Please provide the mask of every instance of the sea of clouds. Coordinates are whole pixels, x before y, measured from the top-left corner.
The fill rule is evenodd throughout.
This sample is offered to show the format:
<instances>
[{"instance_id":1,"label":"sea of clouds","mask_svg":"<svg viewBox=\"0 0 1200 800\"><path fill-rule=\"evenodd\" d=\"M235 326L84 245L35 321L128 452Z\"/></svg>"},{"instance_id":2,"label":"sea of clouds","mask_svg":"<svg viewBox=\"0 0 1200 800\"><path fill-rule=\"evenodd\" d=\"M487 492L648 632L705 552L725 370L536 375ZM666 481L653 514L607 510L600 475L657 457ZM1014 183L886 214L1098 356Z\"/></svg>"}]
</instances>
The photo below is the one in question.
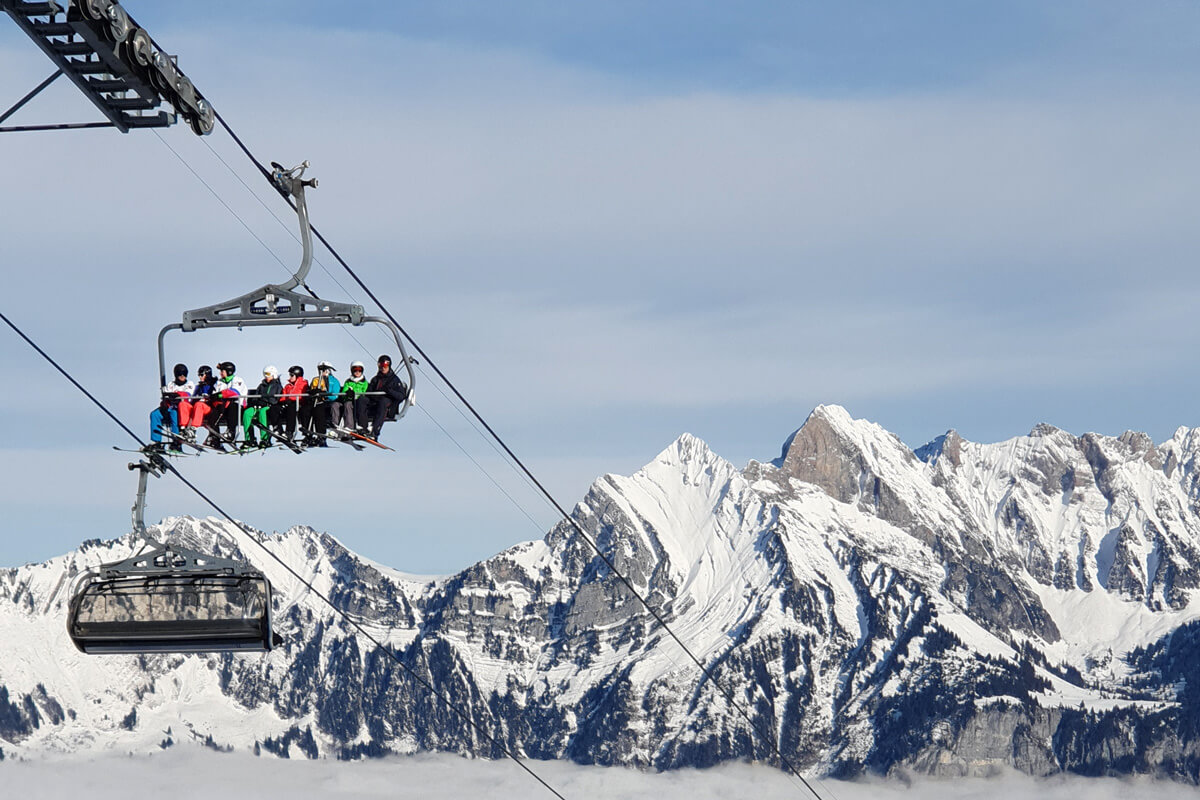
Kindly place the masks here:
<instances>
[{"instance_id":1,"label":"sea of clouds","mask_svg":"<svg viewBox=\"0 0 1200 800\"><path fill-rule=\"evenodd\" d=\"M521 798L529 800L554 796L512 761L469 760L439 753L349 763L325 760L303 761L178 749L155 755L110 756L0 763L3 794L10 797L75 798L85 792L94 800L136 797L192 798L274 796L296 800L350 798ZM709 769L653 773L621 768L581 766L564 761L530 761L524 762L564 798L653 798L660 800L754 799L770 800L813 797L801 782L767 766L731 764ZM1022 800L1027 797L1048 800L1120 800L1196 798L1196 787L1145 778L1132 779L1067 777L1040 779L1007 772L990 778L841 781L811 781L820 796L829 800L937 800Z\"/></svg>"}]
</instances>

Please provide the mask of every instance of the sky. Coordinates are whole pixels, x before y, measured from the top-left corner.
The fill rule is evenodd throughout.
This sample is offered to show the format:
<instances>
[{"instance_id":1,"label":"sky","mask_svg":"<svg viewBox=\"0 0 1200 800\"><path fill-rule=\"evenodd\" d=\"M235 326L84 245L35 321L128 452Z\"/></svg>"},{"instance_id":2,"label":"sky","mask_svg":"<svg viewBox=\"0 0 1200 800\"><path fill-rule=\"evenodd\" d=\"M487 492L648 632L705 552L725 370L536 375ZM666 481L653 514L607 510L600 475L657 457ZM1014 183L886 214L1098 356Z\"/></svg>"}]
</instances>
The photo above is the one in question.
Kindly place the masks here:
<instances>
[{"instance_id":1,"label":"sky","mask_svg":"<svg viewBox=\"0 0 1200 800\"><path fill-rule=\"evenodd\" d=\"M12 791L50 800L77 798L82 792L101 800L127 797L132 784L147 796L167 795L185 800L225 793L240 797L267 785L278 795L296 799L371 798L551 798L555 796L510 761L467 760L447 754L425 754L352 763L252 756L244 753L218 754L198 748L175 747L152 757L114 754L97 758L3 763L0 770ZM566 761L524 761L526 765L568 800L601 796L615 800L633 800L650 796L667 800L738 800L750 796L764 800L789 800L812 797L797 780L771 767L734 763L703 770L683 769L660 774L616 767L579 766ZM963 779L917 777L853 782L809 779L821 797L839 800L1072 800L1081 796L1101 800L1179 800L1194 797L1196 787L1144 778L1121 779L1062 776L1040 779L1009 771L991 777Z\"/></svg>"},{"instance_id":2,"label":"sky","mask_svg":"<svg viewBox=\"0 0 1200 800\"><path fill-rule=\"evenodd\" d=\"M692 3L381 2L352 13L322 2L165 4L124 2L262 160L310 161L321 186L308 196L313 220L424 349L567 509L604 473L632 473L686 430L734 463L771 459L816 404L837 403L918 446L952 428L973 441L1004 441L1046 421L1075 433L1143 430L1159 441L1197 420L1195 216L1199 8L1183 2ZM183 313L285 279L299 261L293 218L222 131L201 139L179 125L161 132L78 131L0 136L0 261L6 282L0 308L142 436L157 393L156 334ZM558 517L464 417L423 363L413 413L382 436L396 450L181 459L179 468L236 518L265 531L309 523L366 556L411 573L450 573L549 529ZM0 565L43 560L91 538L126 533L136 478L125 469L132 441L7 329L0 330L0 370L10 387L0 405ZM252 384L264 364L340 365L395 350L378 331L294 330L169 334L168 363L235 362ZM53 67L8 19L0 23L0 107L16 101ZM63 80L9 120L10 125L95 120L98 113ZM169 477L151 486L146 517L214 512ZM364 302L328 253L319 250L309 283L322 297Z\"/></svg>"}]
</instances>

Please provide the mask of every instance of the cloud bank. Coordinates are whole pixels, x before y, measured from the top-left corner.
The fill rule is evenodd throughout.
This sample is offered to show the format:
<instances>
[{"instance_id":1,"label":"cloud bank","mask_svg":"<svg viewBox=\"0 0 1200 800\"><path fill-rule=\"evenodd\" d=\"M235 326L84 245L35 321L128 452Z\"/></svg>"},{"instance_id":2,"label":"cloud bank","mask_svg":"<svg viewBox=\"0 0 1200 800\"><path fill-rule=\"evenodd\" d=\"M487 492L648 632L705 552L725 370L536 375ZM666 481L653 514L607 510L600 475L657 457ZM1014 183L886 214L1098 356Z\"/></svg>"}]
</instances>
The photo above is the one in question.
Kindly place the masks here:
<instances>
[{"instance_id":1,"label":"cloud bank","mask_svg":"<svg viewBox=\"0 0 1200 800\"><path fill-rule=\"evenodd\" d=\"M0 769L12 794L69 800L84 792L100 800L128 797L131 789L141 796L169 796L183 800L208 798L217 795L243 796L264 791L296 800L411 798L456 800L463 797L498 798L523 797L533 799L554 796L511 761L466 760L448 755L420 755L354 763L256 758L249 755L174 750L157 755L4 764ZM582 766L564 762L526 761L529 767L567 799L597 797L619 800L654 797L664 800L790 800L811 796L799 781L769 767L734 764L703 770L685 770L656 774L624 769ZM992 778L952 779L913 778L905 781L810 781L823 798L842 800L1026 800L1073 800L1084 794L1093 800L1181 800L1194 797L1195 787L1146 779L1033 778L1008 772Z\"/></svg>"}]
</instances>

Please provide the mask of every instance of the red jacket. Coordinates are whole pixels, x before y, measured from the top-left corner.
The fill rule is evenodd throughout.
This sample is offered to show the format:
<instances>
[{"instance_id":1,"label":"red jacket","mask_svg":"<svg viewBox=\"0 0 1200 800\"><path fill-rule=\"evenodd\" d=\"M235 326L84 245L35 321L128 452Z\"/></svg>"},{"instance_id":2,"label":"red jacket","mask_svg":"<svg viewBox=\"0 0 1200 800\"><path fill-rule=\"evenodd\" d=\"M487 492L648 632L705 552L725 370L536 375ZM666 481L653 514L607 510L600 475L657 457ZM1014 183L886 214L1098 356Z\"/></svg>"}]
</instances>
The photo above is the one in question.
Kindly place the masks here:
<instances>
[{"instance_id":1,"label":"red jacket","mask_svg":"<svg viewBox=\"0 0 1200 800\"><path fill-rule=\"evenodd\" d=\"M308 387L308 381L304 378L299 376L294 383L290 382L283 383L282 398L285 401L297 402L298 397L306 395Z\"/></svg>"}]
</instances>

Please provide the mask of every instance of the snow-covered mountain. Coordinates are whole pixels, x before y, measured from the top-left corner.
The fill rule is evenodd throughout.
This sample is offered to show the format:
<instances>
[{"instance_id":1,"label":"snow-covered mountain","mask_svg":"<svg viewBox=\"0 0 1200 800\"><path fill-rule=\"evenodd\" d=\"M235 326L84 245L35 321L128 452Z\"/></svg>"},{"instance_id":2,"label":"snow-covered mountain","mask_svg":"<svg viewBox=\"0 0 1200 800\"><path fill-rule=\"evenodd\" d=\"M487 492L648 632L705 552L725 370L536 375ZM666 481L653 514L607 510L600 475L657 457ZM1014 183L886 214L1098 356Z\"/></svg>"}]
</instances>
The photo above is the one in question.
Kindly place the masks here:
<instances>
[{"instance_id":1,"label":"snow-covered mountain","mask_svg":"<svg viewBox=\"0 0 1200 800\"><path fill-rule=\"evenodd\" d=\"M747 712L748 723L567 522L448 578L411 577L358 557L328 535L304 527L265 537L270 547L397 653L416 676L450 697L507 747L534 757L666 768L748 758L777 763L772 741L794 763L831 775L911 769L946 774L984 773L1005 764L1036 774L1153 772L1195 782L1200 778L1200 681L1189 680L1200 657L1200 512L1197 479L1200 430L1182 429L1160 446L1143 434L1074 436L1046 425L998 445L969 443L952 431L914 452L883 428L824 405L787 440L779 459L738 469L687 434L634 475L599 478L571 514ZM0 572L0 746L6 757L93 750L142 751L194 739L213 747L345 758L427 748L499 756L500 752L274 563L260 558L233 527L215 519L164 520L160 534L188 546L252 558L276 585L276 625L287 645L265 656L82 656L65 636L64 617L72 576L91 565L125 556L138 541L90 541L63 558Z\"/></svg>"}]
</instances>

